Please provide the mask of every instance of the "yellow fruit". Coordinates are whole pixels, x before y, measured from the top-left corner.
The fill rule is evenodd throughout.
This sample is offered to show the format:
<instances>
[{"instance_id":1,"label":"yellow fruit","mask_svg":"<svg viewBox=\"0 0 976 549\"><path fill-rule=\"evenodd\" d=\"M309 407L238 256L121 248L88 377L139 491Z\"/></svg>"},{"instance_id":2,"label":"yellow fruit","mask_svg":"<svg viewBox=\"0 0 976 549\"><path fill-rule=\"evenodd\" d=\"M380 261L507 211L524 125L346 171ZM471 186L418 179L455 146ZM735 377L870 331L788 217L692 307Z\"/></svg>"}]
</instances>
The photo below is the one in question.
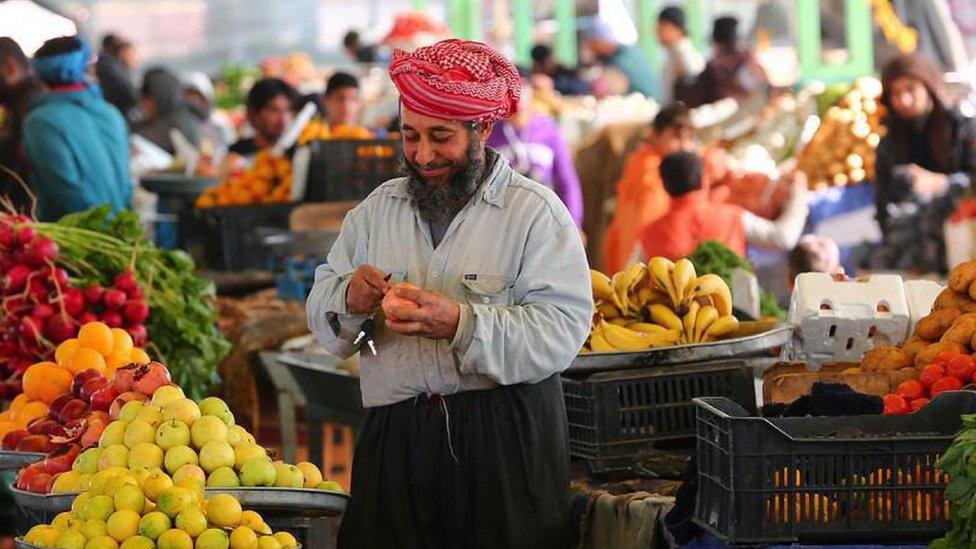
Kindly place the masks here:
<instances>
[{"instance_id":1,"label":"yellow fruit","mask_svg":"<svg viewBox=\"0 0 976 549\"><path fill-rule=\"evenodd\" d=\"M184 531L177 529L171 529L164 532L160 536L156 541L157 549L194 549L194 542L190 535Z\"/></svg>"},{"instance_id":2,"label":"yellow fruit","mask_svg":"<svg viewBox=\"0 0 976 549\"><path fill-rule=\"evenodd\" d=\"M130 361L139 364L147 364L152 361L148 354L142 349L134 348L132 352L130 357Z\"/></svg>"},{"instance_id":3,"label":"yellow fruit","mask_svg":"<svg viewBox=\"0 0 976 549\"><path fill-rule=\"evenodd\" d=\"M191 537L196 538L207 529L208 526L206 517L202 510L195 508L191 508L183 511L178 514L175 521L175 527L180 530L187 532Z\"/></svg>"},{"instance_id":4,"label":"yellow fruit","mask_svg":"<svg viewBox=\"0 0 976 549\"><path fill-rule=\"evenodd\" d=\"M75 497L75 498L72 502L71 511L75 513L80 518L88 518L81 514L82 509L84 508L95 494L88 492L84 492Z\"/></svg>"},{"instance_id":5,"label":"yellow fruit","mask_svg":"<svg viewBox=\"0 0 976 549\"><path fill-rule=\"evenodd\" d=\"M138 483L132 475L127 472L115 476L106 481L103 489L105 494L116 494L123 485L130 485L138 487Z\"/></svg>"},{"instance_id":6,"label":"yellow fruit","mask_svg":"<svg viewBox=\"0 0 976 549\"><path fill-rule=\"evenodd\" d=\"M82 474L81 472L72 470L57 475L54 480L51 491L53 493L68 493L80 491L79 480Z\"/></svg>"},{"instance_id":7,"label":"yellow fruit","mask_svg":"<svg viewBox=\"0 0 976 549\"><path fill-rule=\"evenodd\" d=\"M79 510L79 516L88 520L92 520L107 521L115 511L114 506L113 497L106 495L97 495L90 498Z\"/></svg>"},{"instance_id":8,"label":"yellow fruit","mask_svg":"<svg viewBox=\"0 0 976 549\"><path fill-rule=\"evenodd\" d=\"M158 509L172 518L177 517L180 513L197 505L199 501L196 494L192 491L186 488L179 486L175 486L170 488L163 490L156 503Z\"/></svg>"},{"instance_id":9,"label":"yellow fruit","mask_svg":"<svg viewBox=\"0 0 976 549\"><path fill-rule=\"evenodd\" d=\"M171 525L171 519L165 514L159 511L155 511L146 514L139 520L139 535L143 536L155 541L166 531L170 529Z\"/></svg>"},{"instance_id":10,"label":"yellow fruit","mask_svg":"<svg viewBox=\"0 0 976 549\"><path fill-rule=\"evenodd\" d=\"M114 336L111 329L105 324L101 322L91 322L81 327L78 334L78 342L80 347L95 350L104 357L112 353L114 346Z\"/></svg>"},{"instance_id":11,"label":"yellow fruit","mask_svg":"<svg viewBox=\"0 0 976 549\"><path fill-rule=\"evenodd\" d=\"M118 544L114 539L107 535L101 535L89 539L88 543L86 544L85 549L118 549Z\"/></svg>"},{"instance_id":12,"label":"yellow fruit","mask_svg":"<svg viewBox=\"0 0 976 549\"><path fill-rule=\"evenodd\" d=\"M55 360L59 366L64 367L70 358L80 347L78 339L74 338L64 341L55 349Z\"/></svg>"},{"instance_id":13,"label":"yellow fruit","mask_svg":"<svg viewBox=\"0 0 976 549\"><path fill-rule=\"evenodd\" d=\"M120 328L112 328L111 333L113 337L113 345L110 355L129 355L134 348L133 341L130 335L124 330Z\"/></svg>"},{"instance_id":14,"label":"yellow fruit","mask_svg":"<svg viewBox=\"0 0 976 549\"><path fill-rule=\"evenodd\" d=\"M155 545L153 541L143 536L136 536L126 540L126 541L121 544L120 549L155 549Z\"/></svg>"},{"instance_id":15,"label":"yellow fruit","mask_svg":"<svg viewBox=\"0 0 976 549\"><path fill-rule=\"evenodd\" d=\"M60 531L65 531L69 530L71 526L77 518L72 512L61 512L55 516L51 523L51 526Z\"/></svg>"},{"instance_id":16,"label":"yellow fruit","mask_svg":"<svg viewBox=\"0 0 976 549\"><path fill-rule=\"evenodd\" d=\"M138 512L130 509L123 509L113 513L106 522L106 530L107 534L117 541L121 543L137 535L140 516Z\"/></svg>"},{"instance_id":17,"label":"yellow fruit","mask_svg":"<svg viewBox=\"0 0 976 549\"><path fill-rule=\"evenodd\" d=\"M100 375L106 372L106 364L105 357L95 349L85 347L81 347L74 352L64 365L72 374L76 374L85 370L92 369L98 371Z\"/></svg>"},{"instance_id":18,"label":"yellow fruit","mask_svg":"<svg viewBox=\"0 0 976 549\"><path fill-rule=\"evenodd\" d=\"M295 537L291 533L285 532L279 532L275 534L274 533L274 537L279 543L283 549L295 549L298 547L298 543Z\"/></svg>"},{"instance_id":19,"label":"yellow fruit","mask_svg":"<svg viewBox=\"0 0 976 549\"><path fill-rule=\"evenodd\" d=\"M258 549L281 549L281 545L275 537L271 536L261 536L258 540Z\"/></svg>"},{"instance_id":20,"label":"yellow fruit","mask_svg":"<svg viewBox=\"0 0 976 549\"><path fill-rule=\"evenodd\" d=\"M229 539L230 549L257 549L258 537L256 533L250 528L246 526L239 526L232 531Z\"/></svg>"},{"instance_id":21,"label":"yellow fruit","mask_svg":"<svg viewBox=\"0 0 976 549\"><path fill-rule=\"evenodd\" d=\"M229 536L222 530L212 528L203 532L196 538L195 549L228 549L229 545Z\"/></svg>"},{"instance_id":22,"label":"yellow fruit","mask_svg":"<svg viewBox=\"0 0 976 549\"><path fill-rule=\"evenodd\" d=\"M235 497L228 494L219 494L208 500L207 515L210 524L219 527L236 527L240 523L243 511L240 503Z\"/></svg>"},{"instance_id":23,"label":"yellow fruit","mask_svg":"<svg viewBox=\"0 0 976 549\"><path fill-rule=\"evenodd\" d=\"M81 528L81 533L89 540L96 537L106 535L107 528L106 524L103 520L95 519L90 519L85 521Z\"/></svg>"},{"instance_id":24,"label":"yellow fruit","mask_svg":"<svg viewBox=\"0 0 976 549\"><path fill-rule=\"evenodd\" d=\"M165 490L173 486L173 482L169 476L161 472L155 472L147 476L141 485L144 494L147 499L155 503L160 494Z\"/></svg>"},{"instance_id":25,"label":"yellow fruit","mask_svg":"<svg viewBox=\"0 0 976 549\"><path fill-rule=\"evenodd\" d=\"M113 499L114 505L117 511L129 509L141 514L145 505L145 498L139 485L125 484L120 487L114 494Z\"/></svg>"},{"instance_id":26,"label":"yellow fruit","mask_svg":"<svg viewBox=\"0 0 976 549\"><path fill-rule=\"evenodd\" d=\"M69 530L62 533L55 544L56 549L84 549L85 545L87 541L83 534L74 530Z\"/></svg>"},{"instance_id":27,"label":"yellow fruit","mask_svg":"<svg viewBox=\"0 0 976 549\"><path fill-rule=\"evenodd\" d=\"M270 529L266 524L261 516L257 512L250 510L244 510L240 520L240 525L249 527L257 533L260 534L270 535L271 533Z\"/></svg>"},{"instance_id":28,"label":"yellow fruit","mask_svg":"<svg viewBox=\"0 0 976 549\"><path fill-rule=\"evenodd\" d=\"M315 464L308 462L300 462L295 466L302 472L304 479L304 488L314 488L324 481L323 476L319 468Z\"/></svg>"},{"instance_id":29,"label":"yellow fruit","mask_svg":"<svg viewBox=\"0 0 976 549\"><path fill-rule=\"evenodd\" d=\"M30 544L39 547L47 549L54 547L61 533L56 529L51 526L45 525L40 525L32 528L25 537L25 541Z\"/></svg>"}]
</instances>

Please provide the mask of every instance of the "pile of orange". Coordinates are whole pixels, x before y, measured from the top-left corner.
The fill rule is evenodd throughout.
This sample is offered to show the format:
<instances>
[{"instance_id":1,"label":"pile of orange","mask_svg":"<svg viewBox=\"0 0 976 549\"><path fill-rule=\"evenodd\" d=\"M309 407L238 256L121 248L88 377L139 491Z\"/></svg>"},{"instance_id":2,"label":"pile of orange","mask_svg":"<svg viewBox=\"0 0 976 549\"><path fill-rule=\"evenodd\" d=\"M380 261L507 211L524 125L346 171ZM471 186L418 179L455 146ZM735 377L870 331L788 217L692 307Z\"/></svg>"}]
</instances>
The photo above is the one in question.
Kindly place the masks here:
<instances>
[{"instance_id":1,"label":"pile of orange","mask_svg":"<svg viewBox=\"0 0 976 549\"><path fill-rule=\"evenodd\" d=\"M110 327L100 322L92 322L81 327L77 337L62 342L55 350L55 362L41 362L31 365L22 376L23 392L13 400L10 409L0 414L0 441L8 431L26 428L28 423L47 414L49 405L62 394L70 392L74 376L79 372L90 369L98 371L101 376L111 379L116 369L132 362L147 363L151 360L145 351L135 347L131 338L125 330Z\"/></svg>"},{"instance_id":2,"label":"pile of orange","mask_svg":"<svg viewBox=\"0 0 976 549\"><path fill-rule=\"evenodd\" d=\"M198 198L196 204L198 208L208 208L218 206L234 206L287 202L291 199L292 183L292 162L285 156L278 157L271 155L269 151L262 151L256 156L252 167L242 172L230 175L218 185L208 188Z\"/></svg>"},{"instance_id":3,"label":"pile of orange","mask_svg":"<svg viewBox=\"0 0 976 549\"><path fill-rule=\"evenodd\" d=\"M376 139L376 135L365 127L353 125L340 125L332 127L320 120L316 119L309 122L303 130L298 141L301 146L315 140L346 140L351 141ZM395 150L393 146L373 145L364 145L357 148L357 157L371 157L388 158L395 156Z\"/></svg>"}]
</instances>

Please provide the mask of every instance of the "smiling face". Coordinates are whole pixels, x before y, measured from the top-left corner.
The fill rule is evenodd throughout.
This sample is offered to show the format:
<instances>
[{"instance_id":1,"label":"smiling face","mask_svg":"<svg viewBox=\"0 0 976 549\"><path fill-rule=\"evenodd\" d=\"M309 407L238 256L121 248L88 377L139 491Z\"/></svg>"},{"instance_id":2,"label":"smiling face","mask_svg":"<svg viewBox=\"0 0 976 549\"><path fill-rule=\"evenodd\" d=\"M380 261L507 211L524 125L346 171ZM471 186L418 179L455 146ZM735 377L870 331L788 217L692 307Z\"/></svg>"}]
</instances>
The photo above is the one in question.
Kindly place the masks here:
<instances>
[{"instance_id":1,"label":"smiling face","mask_svg":"<svg viewBox=\"0 0 976 549\"><path fill-rule=\"evenodd\" d=\"M455 175L466 169L469 163L469 151L471 144L471 132L468 126L460 122L430 117L413 112L401 106L401 125L405 160L413 167L422 179L431 184L442 185L446 183ZM491 131L492 124L485 124L477 130L483 142Z\"/></svg>"}]
</instances>

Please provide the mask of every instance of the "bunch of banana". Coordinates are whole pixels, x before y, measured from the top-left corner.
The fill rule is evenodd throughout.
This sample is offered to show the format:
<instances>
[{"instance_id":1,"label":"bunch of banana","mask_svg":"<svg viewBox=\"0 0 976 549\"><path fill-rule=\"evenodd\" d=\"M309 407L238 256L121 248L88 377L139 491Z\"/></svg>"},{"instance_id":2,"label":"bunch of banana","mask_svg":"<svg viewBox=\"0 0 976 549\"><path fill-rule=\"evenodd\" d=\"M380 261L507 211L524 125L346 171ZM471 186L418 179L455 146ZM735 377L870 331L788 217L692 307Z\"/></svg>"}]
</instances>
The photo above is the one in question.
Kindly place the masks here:
<instances>
[{"instance_id":1,"label":"bunch of banana","mask_svg":"<svg viewBox=\"0 0 976 549\"><path fill-rule=\"evenodd\" d=\"M607 352L642 350L669 345L697 343L711 341L730 335L738 329L738 322L732 315L732 302L730 289L721 277L713 274L698 276L692 263L685 258L674 262L657 256L646 264L637 262L612 277L591 269L591 282L595 305L594 326L584 351Z\"/></svg>"}]
</instances>

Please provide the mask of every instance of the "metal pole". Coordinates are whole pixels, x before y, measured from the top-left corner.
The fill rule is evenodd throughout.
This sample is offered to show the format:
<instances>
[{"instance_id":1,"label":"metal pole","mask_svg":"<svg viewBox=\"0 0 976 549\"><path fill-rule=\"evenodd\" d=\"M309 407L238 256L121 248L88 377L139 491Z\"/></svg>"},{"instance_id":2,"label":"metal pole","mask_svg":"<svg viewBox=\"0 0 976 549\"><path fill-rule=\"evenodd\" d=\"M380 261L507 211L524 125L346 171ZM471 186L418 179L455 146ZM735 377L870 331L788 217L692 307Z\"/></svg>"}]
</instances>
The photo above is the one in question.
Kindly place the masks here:
<instances>
[{"instance_id":1,"label":"metal pole","mask_svg":"<svg viewBox=\"0 0 976 549\"><path fill-rule=\"evenodd\" d=\"M531 63L531 50L534 40L534 18L532 8L531 0L513 0L512 6L514 23L515 53L517 65L528 67Z\"/></svg>"},{"instance_id":2,"label":"metal pole","mask_svg":"<svg viewBox=\"0 0 976 549\"><path fill-rule=\"evenodd\" d=\"M576 33L575 0L555 0L555 17L558 27L555 42L554 52L557 59L563 64L571 67L578 65L578 45Z\"/></svg>"}]
</instances>

